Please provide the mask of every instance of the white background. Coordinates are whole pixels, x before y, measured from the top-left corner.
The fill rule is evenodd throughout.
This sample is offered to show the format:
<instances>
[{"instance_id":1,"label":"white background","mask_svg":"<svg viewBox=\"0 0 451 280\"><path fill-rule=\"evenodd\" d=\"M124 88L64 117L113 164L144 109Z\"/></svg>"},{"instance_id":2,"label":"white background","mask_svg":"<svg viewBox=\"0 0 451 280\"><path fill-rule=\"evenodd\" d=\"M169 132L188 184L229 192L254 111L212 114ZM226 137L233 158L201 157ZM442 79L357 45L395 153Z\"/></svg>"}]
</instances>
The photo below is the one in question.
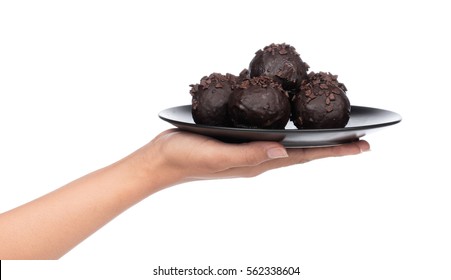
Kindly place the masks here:
<instances>
[{"instance_id":1,"label":"white background","mask_svg":"<svg viewBox=\"0 0 451 280\"><path fill-rule=\"evenodd\" d=\"M76 178L120 159L171 126L158 118L157 113L165 108L190 103L189 85L212 72L238 73L247 66L256 51L273 42L292 44L314 71L331 71L345 84L352 104L388 109L403 115L402 123L365 137L372 145L371 152L353 157L328 159L269 172L256 178L198 182L177 186L154 195L127 211L56 262L2 262L2 279L128 279L153 279L152 270L158 266L234 268L245 270L247 266L300 266L301 275L287 279L451 279L451 192L449 184L450 57L449 28L451 21L444 1L257 1L228 1L0 1L0 213L55 189Z\"/></svg>"}]
</instances>

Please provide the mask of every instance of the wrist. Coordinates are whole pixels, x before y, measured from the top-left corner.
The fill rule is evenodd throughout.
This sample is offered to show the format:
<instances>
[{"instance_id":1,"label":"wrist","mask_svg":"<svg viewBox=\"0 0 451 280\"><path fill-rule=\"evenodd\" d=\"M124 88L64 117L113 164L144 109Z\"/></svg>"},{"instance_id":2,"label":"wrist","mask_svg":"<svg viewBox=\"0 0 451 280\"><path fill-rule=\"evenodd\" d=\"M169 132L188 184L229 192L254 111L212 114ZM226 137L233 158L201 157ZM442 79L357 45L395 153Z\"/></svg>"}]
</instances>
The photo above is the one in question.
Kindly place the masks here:
<instances>
[{"instance_id":1,"label":"wrist","mask_svg":"<svg viewBox=\"0 0 451 280\"><path fill-rule=\"evenodd\" d=\"M147 196L165 188L184 182L184 176L179 168L176 168L167 157L163 156L164 152L159 146L152 142L150 142L127 157L123 160L129 173L133 178L137 187L142 188Z\"/></svg>"}]
</instances>

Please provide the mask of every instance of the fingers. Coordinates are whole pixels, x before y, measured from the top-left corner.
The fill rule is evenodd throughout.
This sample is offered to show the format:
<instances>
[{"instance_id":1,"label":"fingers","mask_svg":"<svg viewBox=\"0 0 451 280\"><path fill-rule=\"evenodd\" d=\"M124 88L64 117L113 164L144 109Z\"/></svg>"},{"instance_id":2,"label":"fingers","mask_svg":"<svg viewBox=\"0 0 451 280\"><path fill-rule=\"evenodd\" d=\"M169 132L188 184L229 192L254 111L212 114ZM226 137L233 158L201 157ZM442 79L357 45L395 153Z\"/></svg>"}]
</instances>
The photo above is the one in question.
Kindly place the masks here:
<instances>
[{"instance_id":1,"label":"fingers","mask_svg":"<svg viewBox=\"0 0 451 280\"><path fill-rule=\"evenodd\" d=\"M231 160L235 162L235 164L229 167L251 166L255 166L263 163L274 168L307 162L318 159L330 157L335 157L359 154L370 149L368 142L361 140L359 141L335 146L311 148L304 148L286 149L277 143L272 143L258 142L250 143L246 150L245 150L240 147L233 146L239 151L229 153L231 154L239 157Z\"/></svg>"},{"instance_id":2,"label":"fingers","mask_svg":"<svg viewBox=\"0 0 451 280\"><path fill-rule=\"evenodd\" d=\"M331 157L335 157L352 155L356 155L369 150L370 146L367 141L361 140L356 142L344 144L338 146L311 148L287 149L288 154L289 156L285 158L279 158L265 161L258 165L245 167L245 166L226 169L214 175L217 177L227 178L234 177L253 177L272 169L308 162L313 160Z\"/></svg>"},{"instance_id":3,"label":"fingers","mask_svg":"<svg viewBox=\"0 0 451 280\"><path fill-rule=\"evenodd\" d=\"M220 145L221 153L215 152L217 159L221 164L221 170L240 167L252 166L256 166L270 160L285 158L288 158L287 150L279 143L275 142L249 142L251 143L235 144L227 144L221 143L216 147L213 148L217 150Z\"/></svg>"},{"instance_id":4,"label":"fingers","mask_svg":"<svg viewBox=\"0 0 451 280\"><path fill-rule=\"evenodd\" d=\"M362 152L369 151L370 147L369 143L363 140L359 140L361 141L353 142L336 146L324 147L313 148L305 149L290 149L289 154L290 162L293 164L299 163L303 163L318 159L330 157L336 157L343 156L360 154Z\"/></svg>"}]
</instances>

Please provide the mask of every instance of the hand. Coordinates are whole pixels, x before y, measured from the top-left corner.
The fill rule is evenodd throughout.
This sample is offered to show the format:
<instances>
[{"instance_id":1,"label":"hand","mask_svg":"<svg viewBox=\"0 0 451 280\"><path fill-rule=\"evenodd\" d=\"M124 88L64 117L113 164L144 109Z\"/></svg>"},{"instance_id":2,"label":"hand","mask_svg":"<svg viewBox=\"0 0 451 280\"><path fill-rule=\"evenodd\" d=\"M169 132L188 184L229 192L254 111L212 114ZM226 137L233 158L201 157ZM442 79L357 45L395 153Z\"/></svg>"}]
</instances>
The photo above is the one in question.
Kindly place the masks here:
<instances>
[{"instance_id":1,"label":"hand","mask_svg":"<svg viewBox=\"0 0 451 280\"><path fill-rule=\"evenodd\" d=\"M355 155L370 149L368 142L362 140L337 146L312 148L294 148L286 149L278 142L253 142L238 144L229 144L207 137L182 131L177 129L172 129L162 133L142 149L147 153L151 152L145 161L155 161L155 151L158 151L159 157L163 162L162 166L169 170L168 176L179 182L201 179L211 179L241 177L253 177L269 170L282 167L328 157ZM155 170L149 169L149 175L155 174Z\"/></svg>"}]
</instances>

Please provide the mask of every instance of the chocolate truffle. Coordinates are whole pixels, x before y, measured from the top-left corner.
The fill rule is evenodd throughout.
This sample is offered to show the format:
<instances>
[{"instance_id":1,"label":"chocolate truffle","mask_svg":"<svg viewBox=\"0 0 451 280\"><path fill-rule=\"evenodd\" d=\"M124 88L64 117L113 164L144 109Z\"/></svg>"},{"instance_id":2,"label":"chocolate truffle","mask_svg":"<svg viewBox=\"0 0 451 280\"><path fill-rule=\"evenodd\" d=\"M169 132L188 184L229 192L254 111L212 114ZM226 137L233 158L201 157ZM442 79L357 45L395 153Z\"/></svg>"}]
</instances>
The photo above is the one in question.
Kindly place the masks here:
<instances>
[{"instance_id":1,"label":"chocolate truffle","mask_svg":"<svg viewBox=\"0 0 451 280\"><path fill-rule=\"evenodd\" d=\"M346 95L346 88L343 84L338 82L336 75L322 72L316 73L310 72L307 79L302 82L299 93L295 94L292 100L292 120L297 128L315 129L336 128L342 128L346 126L350 117L351 106L349 100Z\"/></svg>"},{"instance_id":2,"label":"chocolate truffle","mask_svg":"<svg viewBox=\"0 0 451 280\"><path fill-rule=\"evenodd\" d=\"M280 84L268 77L262 76L244 80L230 97L228 106L229 116L232 122L235 127L246 128L273 129L284 129L290 118L290 103L287 92L283 90Z\"/></svg>"},{"instance_id":3,"label":"chocolate truffle","mask_svg":"<svg viewBox=\"0 0 451 280\"><path fill-rule=\"evenodd\" d=\"M191 85L190 93L192 96L192 114L194 122L198 124L217 126L230 126L230 120L227 111L227 106L229 98L237 82L237 77L231 74L223 75L218 73L214 73L209 76L206 76L201 79L199 84Z\"/></svg>"},{"instance_id":4,"label":"chocolate truffle","mask_svg":"<svg viewBox=\"0 0 451 280\"><path fill-rule=\"evenodd\" d=\"M250 63L249 69L251 78L259 76L269 76L277 82L281 84L284 90L291 91L299 87L303 79L307 78L308 65L302 61L299 54L296 52L295 48L287 44L283 43L284 44L272 44L266 47L262 50L257 51L253 59Z\"/></svg>"}]
</instances>

